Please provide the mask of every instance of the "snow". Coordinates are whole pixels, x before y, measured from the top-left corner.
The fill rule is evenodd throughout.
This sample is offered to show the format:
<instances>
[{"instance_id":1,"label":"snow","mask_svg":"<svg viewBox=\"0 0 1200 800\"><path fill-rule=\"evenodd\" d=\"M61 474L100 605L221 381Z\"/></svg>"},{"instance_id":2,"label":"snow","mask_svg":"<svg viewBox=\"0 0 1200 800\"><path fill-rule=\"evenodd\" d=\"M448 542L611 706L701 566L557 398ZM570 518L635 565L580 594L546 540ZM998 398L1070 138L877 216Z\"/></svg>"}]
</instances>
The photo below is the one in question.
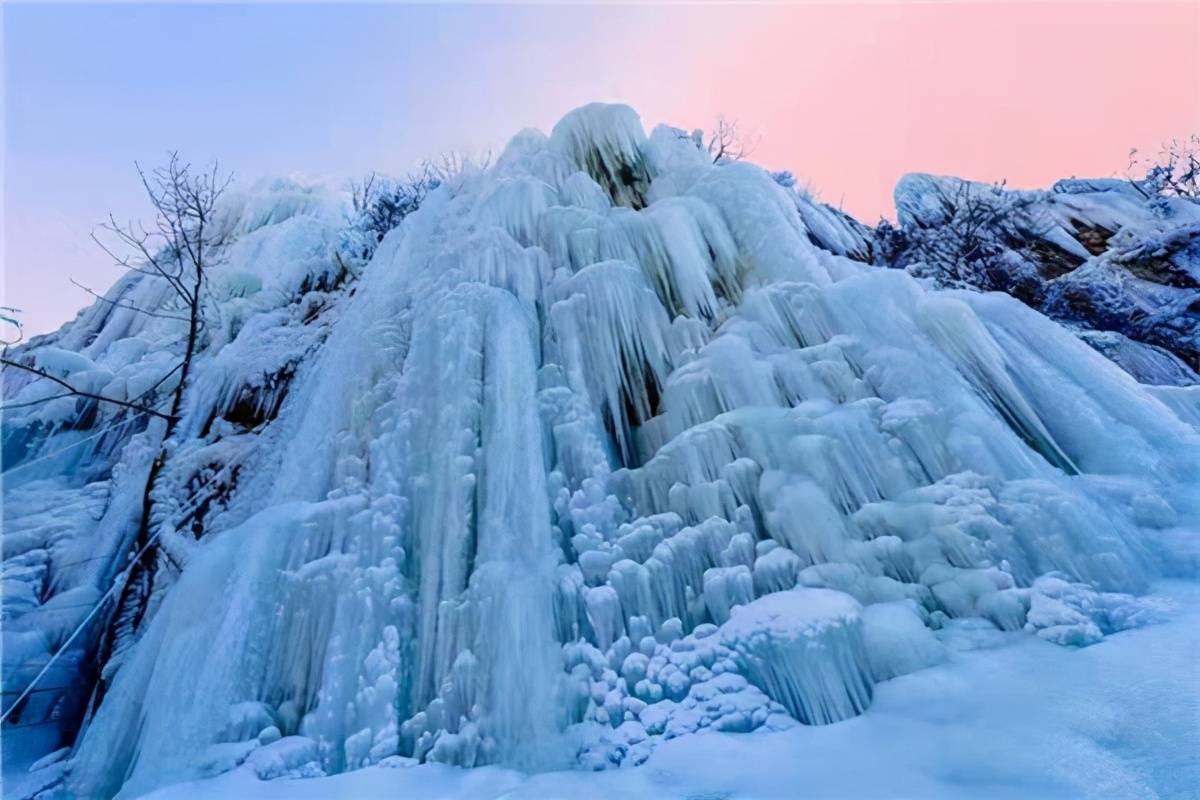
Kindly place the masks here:
<instances>
[{"instance_id":1,"label":"snow","mask_svg":"<svg viewBox=\"0 0 1200 800\"><path fill-rule=\"evenodd\" d=\"M793 797L797 786L819 797L1028 798L1072 797L1165 799L1187 796L1200 777L1193 755L1200 742L1194 722L1200 690L1191 664L1200 641L1200 594L1194 584L1167 585L1158 599L1178 604L1170 622L1122 633L1081 651L1066 650L1025 636L965 627L946 632L947 663L877 685L874 704L863 716L835 725L746 734L713 733L676 738L659 746L642 766L600 773L555 772L530 775L495 767L460 770L437 765L377 767L316 780L261 782L245 768L211 780L172 787L150 795L157 800L194 800L249 795L265 799L343 796L379 798L413 795L434 798L560 797L609 798L712 796Z\"/></svg>"},{"instance_id":2,"label":"snow","mask_svg":"<svg viewBox=\"0 0 1200 800\"><path fill-rule=\"evenodd\" d=\"M1011 725L1013 699L1080 686L1121 637L1157 637L1171 610L1138 592L1197 565L1200 406L1190 392L1146 388L1060 325L1006 295L939 289L906 273L863 264L855 226L748 163L711 164L692 138L662 126L647 137L631 108L596 103L567 115L549 135L521 132L494 165L444 181L362 261L345 252L344 199L301 181L270 182L229 200L229 241L214 272L213 312L174 433L119 410L33 404L5 419L5 676L23 676L124 572L154 455L165 457L150 493L154 564L60 664L70 697L51 689L20 713L48 733L5 740L22 765L71 744L70 757L42 770L76 796L135 797L181 781L238 794L268 776L297 791L403 789L422 781L422 792L646 793L665 769L668 786L773 793L804 783L833 795L868 788L885 773L851 768L846 759L906 743L886 784L924 797L971 780L1050 791L1095 778L1042 770L1046 783L1014 784L1016 769L1044 763L1006 739L1011 763L968 741L982 720ZM169 374L180 354L179 321L126 314L100 302L62 330L15 353L133 397ZM109 291L166 309L170 297L141 275ZM42 398L46 381L6 376L7 401ZM89 658L100 658L103 698L85 720ZM1047 718L1048 743L1101 759ZM1148 779L1116 764L1111 779L1128 788ZM1161 681L1178 689L1182 667L1165 657ZM1041 668L1048 675L1029 688L1008 677ZM586 781L558 772L571 767L608 772ZM766 754L782 772L747 774Z\"/></svg>"},{"instance_id":3,"label":"snow","mask_svg":"<svg viewBox=\"0 0 1200 800\"><path fill-rule=\"evenodd\" d=\"M876 260L945 285L1008 293L1066 325L1141 382L1159 385L1188 385L1198 383L1200 319L1194 309L1198 297L1200 206L1195 200L1156 193L1148 181L1071 179L1058 182L1048 191L1012 190L949 177L918 174L904 176L894 190L900 228L881 226L876 235ZM832 252L842 252L835 241L821 245Z\"/></svg>"},{"instance_id":4,"label":"snow","mask_svg":"<svg viewBox=\"0 0 1200 800\"><path fill-rule=\"evenodd\" d=\"M610 195L615 204L636 208L644 204L643 196L650 184L643 151L645 139L640 120L635 111L626 105L591 103L566 114L554 127L549 138L550 146L587 171Z\"/></svg>"}]
</instances>

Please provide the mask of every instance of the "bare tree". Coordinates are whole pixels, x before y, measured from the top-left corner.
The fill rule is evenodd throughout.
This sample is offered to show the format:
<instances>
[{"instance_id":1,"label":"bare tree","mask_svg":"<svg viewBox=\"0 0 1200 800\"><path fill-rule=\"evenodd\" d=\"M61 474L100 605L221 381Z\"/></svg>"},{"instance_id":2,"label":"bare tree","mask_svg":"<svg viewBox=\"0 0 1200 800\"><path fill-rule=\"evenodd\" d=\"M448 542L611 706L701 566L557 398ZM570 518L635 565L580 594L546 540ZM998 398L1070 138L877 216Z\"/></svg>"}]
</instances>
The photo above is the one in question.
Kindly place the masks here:
<instances>
[{"instance_id":1,"label":"bare tree","mask_svg":"<svg viewBox=\"0 0 1200 800\"><path fill-rule=\"evenodd\" d=\"M77 282L71 281L102 303L160 319L183 323L182 355L178 363L141 395L125 400L86 391L35 363L0 358L4 367L24 371L58 386L63 392L26 403L6 406L3 410L74 396L100 403L113 404L164 419L156 455L146 475L139 520L130 544L137 555L86 621L86 625L114 593L118 600L98 621L99 641L87 647L104 662L126 637L133 635L146 611L158 553L153 490L165 466L173 434L180 419L183 399L205 327L205 310L217 311L208 288L209 273L221 257L224 232L215 217L218 201L232 180L232 175L222 176L217 163L198 171L172 151L165 165L148 171L135 164L143 186L156 212L151 227L138 223L119 224L113 214L93 232L93 239L122 268L167 285L170 301L152 308L141 307L121 296L104 296ZM178 381L171 391L169 413L141 403L178 372ZM21 325L12 309L0 308L0 322L16 329L16 341L2 342L7 356L7 345L20 341ZM107 684L101 676L92 693L93 707L103 695Z\"/></svg>"},{"instance_id":2,"label":"bare tree","mask_svg":"<svg viewBox=\"0 0 1200 800\"><path fill-rule=\"evenodd\" d=\"M742 160L753 152L754 145L746 140L736 120L730 120L723 116L718 116L712 130L704 144L705 149L711 158L713 164Z\"/></svg>"},{"instance_id":3,"label":"bare tree","mask_svg":"<svg viewBox=\"0 0 1200 800\"><path fill-rule=\"evenodd\" d=\"M1129 171L1126 175L1131 185L1147 199L1164 196L1180 198L1200 203L1200 134L1193 134L1185 140L1175 139L1162 146L1155 157L1139 158L1137 148L1130 151ZM1136 180L1128 175L1135 170L1144 171L1144 177Z\"/></svg>"},{"instance_id":4,"label":"bare tree","mask_svg":"<svg viewBox=\"0 0 1200 800\"><path fill-rule=\"evenodd\" d=\"M148 172L137 166L142 183L155 211L154 223L149 229L140 223L119 224L111 214L92 237L122 268L165 281L172 291L175 301L164 309L146 309L101 298L105 302L155 316L178 320L186 324L181 360L172 371L180 374L173 392L166 426L144 487L140 521L131 547L141 555L125 574L125 580L99 646L102 661L121 645L120 639L136 630L145 612L158 551L154 543L154 487L165 465L171 438L179 419L182 403L205 326L205 311L215 305L206 302L210 270L219 263L224 234L214 217L218 201L231 182L233 175L222 175L216 162L198 171L172 151L166 165ZM106 687L102 679L97 685L92 701L98 702Z\"/></svg>"},{"instance_id":5,"label":"bare tree","mask_svg":"<svg viewBox=\"0 0 1200 800\"><path fill-rule=\"evenodd\" d=\"M167 164L147 172L135 164L144 188L156 212L154 224L150 230L140 223L119 224L112 215L97 228L104 236L93 233L93 239L120 266L131 271L165 280L175 294L177 312L164 314L160 311L133 307L134 311L186 321L187 327L178 385L174 389L166 438L170 436L179 412L199 340L204 327L205 292L209 271L214 265L222 234L215 225L214 214L217 202L232 180L232 174L222 176L215 160L207 169L195 170L175 152L170 152ZM81 286L94 296L100 296Z\"/></svg>"}]
</instances>

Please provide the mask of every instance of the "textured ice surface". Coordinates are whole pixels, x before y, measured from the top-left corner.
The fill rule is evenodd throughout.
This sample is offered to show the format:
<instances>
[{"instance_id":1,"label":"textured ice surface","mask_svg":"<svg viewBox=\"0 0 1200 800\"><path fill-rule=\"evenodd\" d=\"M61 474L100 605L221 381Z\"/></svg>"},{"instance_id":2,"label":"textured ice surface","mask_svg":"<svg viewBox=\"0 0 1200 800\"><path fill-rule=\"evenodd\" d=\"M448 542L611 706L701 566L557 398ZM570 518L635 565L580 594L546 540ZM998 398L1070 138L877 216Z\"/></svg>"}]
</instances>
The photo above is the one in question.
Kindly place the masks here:
<instances>
[{"instance_id":1,"label":"textured ice surface","mask_svg":"<svg viewBox=\"0 0 1200 800\"><path fill-rule=\"evenodd\" d=\"M847 594L827 589L795 589L771 594L734 609L732 617L721 628L722 641L743 660L751 681L803 723L826 724L858 715L869 706L872 697L873 679L862 632L861 605Z\"/></svg>"},{"instance_id":2,"label":"textured ice surface","mask_svg":"<svg viewBox=\"0 0 1200 800\"><path fill-rule=\"evenodd\" d=\"M1147 389L1057 324L1006 296L933 290L904 273L855 262L854 229L804 206L766 173L747 163L713 166L685 133L661 126L647 137L632 109L594 104L567 115L550 136L523 131L488 171L469 171L442 185L360 265L341 258L337 200L292 183L265 186L232 206L220 313L185 396L185 414L154 492L155 529L163 531L145 616L108 620L107 690L75 739L63 786L82 797L129 795L247 763L262 777L335 773L403 759L467 766L498 763L527 770L640 764L663 742L694 734L827 725L863 712L884 682L942 661L945 648L934 635L965 623L1077 647L1158 617L1162 609L1136 597L1158 575L1194 569L1199 405L1190 394ZM34 661L82 616L122 565L158 427L71 402L35 405L5 421L5 637L6 681L10 652ZM173 365L172 323L95 305L59 332L17 352L109 391L154 384ZM84 691L69 714L31 706L21 716L78 726L95 676L73 672ZM123 280L113 291L166 302L152 280ZM23 377L4 387L6 398L28 401L48 388ZM72 727L25 748L38 757L72 741ZM74 618L50 622L55 602L79 602Z\"/></svg>"},{"instance_id":3,"label":"textured ice surface","mask_svg":"<svg viewBox=\"0 0 1200 800\"><path fill-rule=\"evenodd\" d=\"M1200 743L1193 721L1198 709L1191 669L1199 629L1194 585L1171 593L1187 610L1165 624L1120 634L1084 651L1072 651L1016 635L953 632L948 663L880 685L874 707L861 717L834 726L799 726L779 733L734 736L721 734L681 737L660 746L641 767L597 774L562 772L529 775L494 767L456 771L432 764L411 767L407 762L385 762L381 766L313 781L262 783L251 767L215 779L173 787L151 796L156 800L220 800L232 796L297 799L342 796L371 799L413 795L460 800L561 797L606 798L749 796L783 800L796 796L797 786L822 798L922 797L948 800L1085 797L1167 799L1189 796L1200 775L1192 755Z\"/></svg>"}]
</instances>

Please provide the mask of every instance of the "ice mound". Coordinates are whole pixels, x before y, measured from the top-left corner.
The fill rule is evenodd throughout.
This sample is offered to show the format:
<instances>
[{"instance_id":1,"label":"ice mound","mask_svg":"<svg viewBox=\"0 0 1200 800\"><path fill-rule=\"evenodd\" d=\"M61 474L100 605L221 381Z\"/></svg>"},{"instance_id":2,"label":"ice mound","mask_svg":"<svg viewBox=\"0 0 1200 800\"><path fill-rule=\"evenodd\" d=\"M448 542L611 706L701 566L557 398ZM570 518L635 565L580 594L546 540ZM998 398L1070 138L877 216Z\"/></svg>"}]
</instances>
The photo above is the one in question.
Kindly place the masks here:
<instances>
[{"instance_id":1,"label":"ice mound","mask_svg":"<svg viewBox=\"0 0 1200 800\"><path fill-rule=\"evenodd\" d=\"M550 144L578 167L584 170L609 194L616 205L640 208L645 205L645 192L649 189L650 177L646 169L644 151L645 136L640 119L633 109L622 105L592 103L568 113L552 128Z\"/></svg>"},{"instance_id":2,"label":"ice mound","mask_svg":"<svg viewBox=\"0 0 1200 800\"><path fill-rule=\"evenodd\" d=\"M827 589L797 589L770 594L736 609L720 631L722 642L744 660L750 680L805 724L827 724L857 715L869 707L874 682L863 638L861 607L850 595Z\"/></svg>"},{"instance_id":3,"label":"ice mound","mask_svg":"<svg viewBox=\"0 0 1200 800\"><path fill-rule=\"evenodd\" d=\"M348 222L331 212L341 201L292 183L266 184L229 205L231 237L214 300L220 308L185 392L184 414L150 498L159 545L118 609L107 608L62 663L65 691L41 693L21 713L43 725L42 753L74 741L64 789L80 797L130 795L244 762L264 776L333 773L396 759L540 768L637 764L668 737L838 722L868 709L875 685L944 658L935 630L962 621L1075 646L1156 618L1157 610L1132 596L1160 574L1187 570L1200 464L1195 397L1144 387L1056 323L1005 295L937 290L905 273L864 264L861 231L747 163L712 165L689 134L661 125L647 137L631 108L595 104L568 114L550 133L521 132L494 165L441 183L364 259L344 247ZM5 681L25 680L61 633L73 629L123 570L161 428L109 408L78 407L73 400L30 405L5 418ZM178 339L169 321L131 315L100 302L65 328L14 353L111 393L141 391L172 369ZM136 274L109 292L148 305L167 302L161 286ZM54 387L6 374L5 397L17 403L49 396ZM85 665L102 661L98 683Z\"/></svg>"}]
</instances>

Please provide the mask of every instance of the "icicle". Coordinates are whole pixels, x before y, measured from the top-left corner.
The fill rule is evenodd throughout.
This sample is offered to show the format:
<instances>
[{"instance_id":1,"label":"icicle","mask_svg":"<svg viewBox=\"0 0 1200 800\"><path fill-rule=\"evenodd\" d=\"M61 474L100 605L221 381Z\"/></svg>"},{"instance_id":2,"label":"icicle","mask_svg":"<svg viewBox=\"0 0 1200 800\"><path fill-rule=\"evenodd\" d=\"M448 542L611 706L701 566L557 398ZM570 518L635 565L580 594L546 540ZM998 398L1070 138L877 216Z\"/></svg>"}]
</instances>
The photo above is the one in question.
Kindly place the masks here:
<instances>
[{"instance_id":1,"label":"icicle","mask_svg":"<svg viewBox=\"0 0 1200 800\"><path fill-rule=\"evenodd\" d=\"M729 621L721 627L721 641L745 659L751 680L769 696L782 704L801 722L816 725L832 723L862 713L870 704L873 693L873 680L862 633L861 608L852 598L839 592L819 589L801 589L771 594L734 610Z\"/></svg>"},{"instance_id":2,"label":"icicle","mask_svg":"<svg viewBox=\"0 0 1200 800\"><path fill-rule=\"evenodd\" d=\"M559 300L552 305L550 315L572 387L579 391L588 391L595 400L603 404L622 458L628 463L634 455L632 428L653 416L660 389L668 371L667 335L668 321L661 306L636 269L620 261L607 261L587 267L557 287Z\"/></svg>"},{"instance_id":3,"label":"icicle","mask_svg":"<svg viewBox=\"0 0 1200 800\"><path fill-rule=\"evenodd\" d=\"M645 137L638 115L629 106L594 103L576 109L565 116L555 125L550 138L551 145L564 154L609 192L615 204L636 208L642 208L650 180L641 150Z\"/></svg>"}]
</instances>

